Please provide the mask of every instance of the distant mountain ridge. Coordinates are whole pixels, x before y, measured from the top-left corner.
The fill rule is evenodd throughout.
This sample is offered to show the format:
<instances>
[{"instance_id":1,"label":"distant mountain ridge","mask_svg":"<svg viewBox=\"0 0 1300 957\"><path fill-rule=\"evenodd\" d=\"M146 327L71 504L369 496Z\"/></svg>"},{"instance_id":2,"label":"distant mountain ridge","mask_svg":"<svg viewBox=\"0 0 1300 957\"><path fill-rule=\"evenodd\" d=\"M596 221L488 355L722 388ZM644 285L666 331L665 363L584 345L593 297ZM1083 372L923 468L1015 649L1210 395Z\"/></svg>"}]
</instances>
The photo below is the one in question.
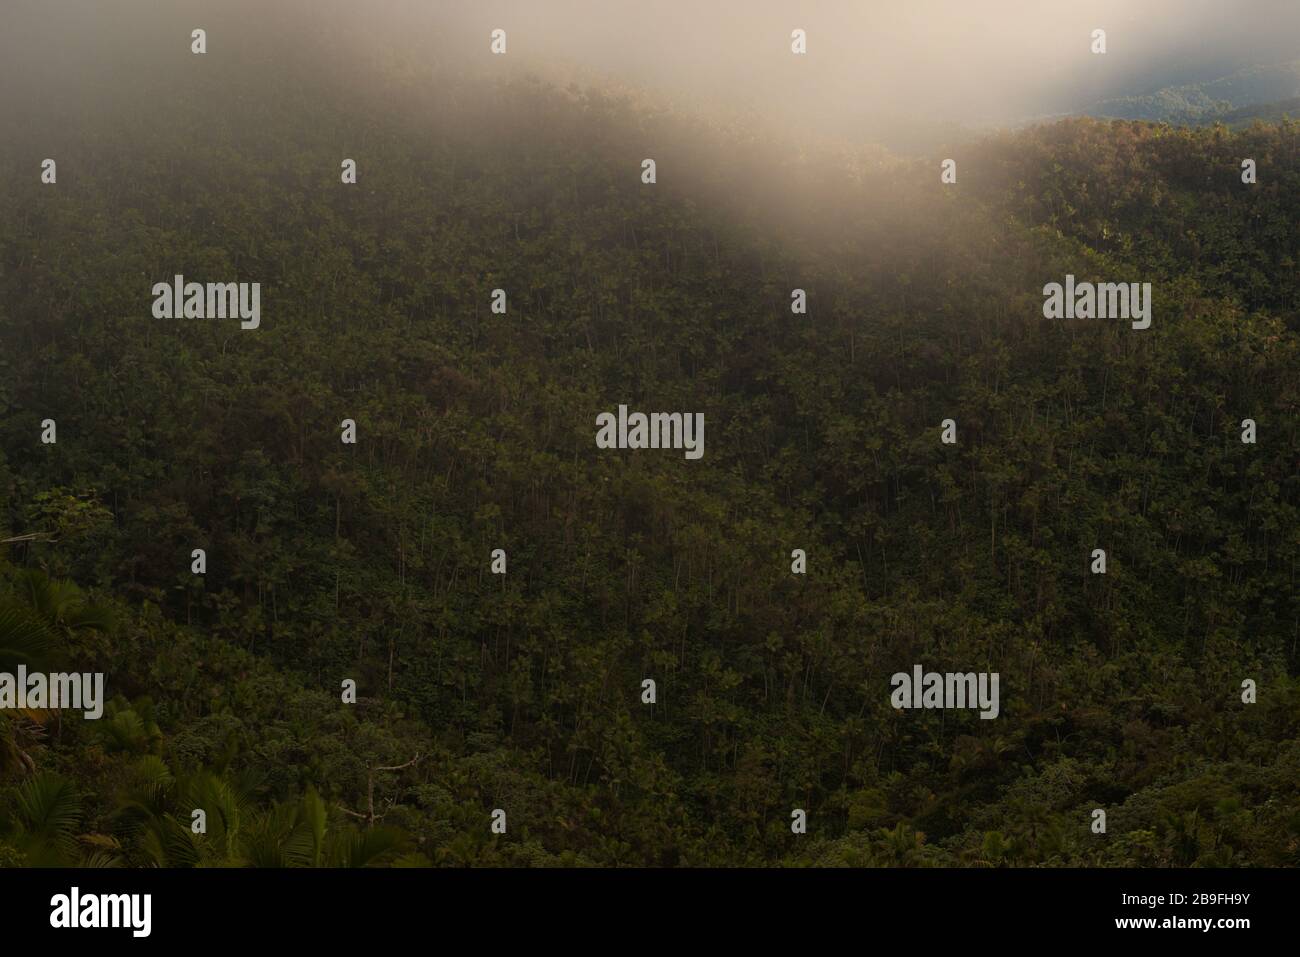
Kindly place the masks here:
<instances>
[{"instance_id":1,"label":"distant mountain ridge","mask_svg":"<svg viewBox=\"0 0 1300 957\"><path fill-rule=\"evenodd\" d=\"M1300 59L1277 64L1250 67L1208 82L1164 87L1152 93L1111 98L1099 102L1084 112L1088 115L1105 118L1135 119L1190 123L1210 122L1253 107L1273 106L1283 107L1285 101L1300 98Z\"/></svg>"},{"instance_id":2,"label":"distant mountain ridge","mask_svg":"<svg viewBox=\"0 0 1300 957\"><path fill-rule=\"evenodd\" d=\"M1221 122L1234 127L1247 125L1256 120L1268 122L1277 122L1285 118L1300 119L1300 97L1294 97L1272 103L1256 104L1235 109L1213 117L1214 121Z\"/></svg>"}]
</instances>

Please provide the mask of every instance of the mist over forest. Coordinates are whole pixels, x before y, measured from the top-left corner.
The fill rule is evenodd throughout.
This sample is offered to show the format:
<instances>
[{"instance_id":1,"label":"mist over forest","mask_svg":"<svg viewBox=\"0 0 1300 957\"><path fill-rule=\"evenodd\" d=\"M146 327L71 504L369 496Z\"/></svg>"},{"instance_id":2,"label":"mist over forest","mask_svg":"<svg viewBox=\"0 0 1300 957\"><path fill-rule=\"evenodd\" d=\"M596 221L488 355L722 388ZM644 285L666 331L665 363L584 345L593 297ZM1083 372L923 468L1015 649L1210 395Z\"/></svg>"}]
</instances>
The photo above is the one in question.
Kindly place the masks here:
<instances>
[{"instance_id":1,"label":"mist over forest","mask_svg":"<svg viewBox=\"0 0 1300 957\"><path fill-rule=\"evenodd\" d=\"M609 4L580 0L485 0L475 3L417 0L301 0L153 3L141 0L113 3L19 0L8 5L0 45L5 92L17 103L48 111L51 94L64 94L73 104L106 96L118 108L155 108L170 97L131 100L123 78L143 72L163 84L187 79L189 48L169 41L203 19L225 66L258 64L264 75L335 83L345 88L386 86L396 63L413 78L472 89L490 107L490 80L518 74L647 92L686 109L742 116L795 138L832 137L914 150L940 142L954 130L983 131L1040 117L1082 112L1107 99L1153 93L1161 88L1210 81L1240 70L1300 59L1300 9L1290 0L1150 0L1139 5L1123 0L1101 0L1080 4L1017 0L886 2L757 0ZM513 34L509 57L482 57L484 39L497 27ZM1094 28L1108 29L1112 41L1105 57L1091 55L1087 39ZM788 37L796 26L807 31L810 56L790 57Z\"/></svg>"},{"instance_id":2,"label":"mist over forest","mask_svg":"<svg viewBox=\"0 0 1300 957\"><path fill-rule=\"evenodd\" d=\"M1294 2L658 3L174 2L16 3L0 14L0 668L103 674L103 715L0 703L0 866L449 866L1290 867L1300 863L1300 229L1300 125L1275 103L1231 102L1233 124L1096 119L1093 105L1140 98L1296 61L1300 10ZM997 712L898 704L890 682L917 669L1000 676ZM624 408L702 420L702 452L602 444L597 423ZM259 287L259 321L186 315L179 278ZM1047 288L1149 289L1149 318L1047 311ZM807 30L808 54L791 54L793 29ZM1089 52L1093 29L1107 30L1106 55Z\"/></svg>"}]
</instances>

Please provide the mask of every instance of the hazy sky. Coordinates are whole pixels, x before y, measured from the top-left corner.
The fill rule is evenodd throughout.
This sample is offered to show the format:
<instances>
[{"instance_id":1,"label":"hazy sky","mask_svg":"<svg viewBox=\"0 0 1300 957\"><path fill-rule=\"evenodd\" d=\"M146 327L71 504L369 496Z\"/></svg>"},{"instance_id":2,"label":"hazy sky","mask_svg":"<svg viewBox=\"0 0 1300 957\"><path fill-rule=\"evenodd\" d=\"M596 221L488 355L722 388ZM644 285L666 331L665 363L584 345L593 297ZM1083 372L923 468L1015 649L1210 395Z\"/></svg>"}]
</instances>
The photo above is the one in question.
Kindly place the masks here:
<instances>
[{"instance_id":1,"label":"hazy sky","mask_svg":"<svg viewBox=\"0 0 1300 957\"><path fill-rule=\"evenodd\" d=\"M166 0L1 0L0 70L11 82L55 64L105 68L148 58L151 44L166 42L188 22L210 29L210 57L245 38L289 44L322 32L360 52L389 47L435 64L455 65L469 75L523 69L575 71L727 108L755 112L785 124L804 123L810 130L867 139L898 123L1007 123L1035 115L1077 111L1103 97L1151 90L1172 83L1211 79L1247 65L1300 58L1300 0L679 0ZM489 32L497 26L508 31L508 56L488 55ZM797 27L807 30L809 53L801 58L790 54L790 31ZM1108 54L1090 54L1090 32L1099 26L1108 32Z\"/></svg>"},{"instance_id":2,"label":"hazy sky","mask_svg":"<svg viewBox=\"0 0 1300 957\"><path fill-rule=\"evenodd\" d=\"M508 29L511 56L542 63L566 60L641 85L677 90L766 109L778 107L796 115L842 122L900 113L936 120L1005 120L1025 115L1077 110L1105 96L1149 90L1171 83L1210 79L1246 65L1300 58L1300 0L807 0L646 0L547 0L411 3L379 0L376 6L399 18L401 9L424 8L417 21L440 23L446 37L480 49L491 27ZM808 31L809 54L803 58L790 55L790 31L797 26ZM1108 54L1095 57L1089 49L1092 29L1107 29Z\"/></svg>"}]
</instances>

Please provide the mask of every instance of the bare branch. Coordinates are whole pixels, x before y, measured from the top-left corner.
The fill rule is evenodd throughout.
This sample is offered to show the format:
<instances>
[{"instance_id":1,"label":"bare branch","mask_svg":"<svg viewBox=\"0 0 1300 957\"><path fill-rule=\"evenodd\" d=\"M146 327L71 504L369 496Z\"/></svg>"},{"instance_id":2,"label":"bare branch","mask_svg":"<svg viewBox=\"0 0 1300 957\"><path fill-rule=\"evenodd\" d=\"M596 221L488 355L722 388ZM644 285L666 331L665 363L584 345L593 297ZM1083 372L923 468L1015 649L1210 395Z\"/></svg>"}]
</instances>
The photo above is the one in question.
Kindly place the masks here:
<instances>
[{"instance_id":1,"label":"bare branch","mask_svg":"<svg viewBox=\"0 0 1300 957\"><path fill-rule=\"evenodd\" d=\"M369 769L373 771L391 771L402 770L415 764L419 761L421 756L417 753L414 758L402 765L386 767L376 767Z\"/></svg>"}]
</instances>

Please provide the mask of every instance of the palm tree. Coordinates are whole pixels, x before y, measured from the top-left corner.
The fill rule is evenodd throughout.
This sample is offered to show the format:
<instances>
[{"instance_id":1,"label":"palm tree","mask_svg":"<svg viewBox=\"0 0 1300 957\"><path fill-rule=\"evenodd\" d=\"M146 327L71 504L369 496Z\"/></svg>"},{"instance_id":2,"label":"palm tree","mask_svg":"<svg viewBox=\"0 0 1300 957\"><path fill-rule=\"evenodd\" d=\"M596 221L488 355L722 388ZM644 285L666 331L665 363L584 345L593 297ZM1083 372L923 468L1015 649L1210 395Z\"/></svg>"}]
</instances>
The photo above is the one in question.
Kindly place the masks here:
<instances>
[{"instance_id":1,"label":"palm tree","mask_svg":"<svg viewBox=\"0 0 1300 957\"><path fill-rule=\"evenodd\" d=\"M42 618L26 607L11 600L0 600L0 670L11 672L20 664L39 669L50 662L56 643L53 634Z\"/></svg>"},{"instance_id":2,"label":"palm tree","mask_svg":"<svg viewBox=\"0 0 1300 957\"><path fill-rule=\"evenodd\" d=\"M407 835L399 829L382 826L359 828L353 825L332 828L331 809L312 787L299 800L276 802L262 810L254 810L254 783L251 778L237 778L204 770L175 775L157 755L146 755L137 762L127 786L118 796L114 827L127 862L162 867L363 867L392 862L414 867L428 862L418 855L406 854ZM194 810L204 811L205 831L196 835L192 826Z\"/></svg>"},{"instance_id":3,"label":"palm tree","mask_svg":"<svg viewBox=\"0 0 1300 957\"><path fill-rule=\"evenodd\" d=\"M51 580L45 573L37 569L26 569L18 574L15 584L17 593L49 628L66 640L69 646L76 646L80 635L87 632L110 633L114 627L114 619L109 607L87 603L80 587L71 582Z\"/></svg>"},{"instance_id":4,"label":"palm tree","mask_svg":"<svg viewBox=\"0 0 1300 957\"><path fill-rule=\"evenodd\" d=\"M107 633L113 629L113 619L107 608L85 602L80 588L71 583L51 581L45 573L28 568L17 575L14 595L0 599L0 671L13 672L19 664L33 670L45 670L78 646L80 635L91 632ZM0 778L12 773L31 774L37 769L31 753L34 744L44 737L45 728L54 713L41 709L22 709L9 716L0 716Z\"/></svg>"},{"instance_id":5,"label":"palm tree","mask_svg":"<svg viewBox=\"0 0 1300 957\"><path fill-rule=\"evenodd\" d=\"M51 772L43 772L27 777L17 789L15 814L6 822L0 823L0 834L24 855L29 866L67 866L80 861L76 833L81 822L83 811L80 797L71 781Z\"/></svg>"},{"instance_id":6,"label":"palm tree","mask_svg":"<svg viewBox=\"0 0 1300 957\"><path fill-rule=\"evenodd\" d=\"M0 672L13 673L19 664L39 670L51 661L56 643L52 633L42 620L29 609L11 601L0 600ZM30 752L44 735L44 727L49 717L49 713L37 708L0 712L0 779L12 773L24 775L36 772L36 763Z\"/></svg>"},{"instance_id":7,"label":"palm tree","mask_svg":"<svg viewBox=\"0 0 1300 957\"><path fill-rule=\"evenodd\" d=\"M157 755L145 755L134 765L128 785L118 795L114 829L128 848L127 856L134 862L161 867L202 867L239 865L244 862L240 846L242 822L247 818L252 789L248 783L217 775L207 770L175 775ZM195 810L203 811L203 832L194 832Z\"/></svg>"},{"instance_id":8,"label":"palm tree","mask_svg":"<svg viewBox=\"0 0 1300 957\"><path fill-rule=\"evenodd\" d=\"M354 825L349 825L334 833L329 845L328 866L354 868L376 866L386 862L401 851L406 839L405 833L394 827L380 825L359 829Z\"/></svg>"},{"instance_id":9,"label":"palm tree","mask_svg":"<svg viewBox=\"0 0 1300 957\"><path fill-rule=\"evenodd\" d=\"M376 824L362 829L350 824L332 830L329 808L313 787L296 803L280 802L258 815L243 837L242 845L245 859L251 866L342 867L364 867L399 861L409 867L423 861L415 855L401 855L407 841L406 833L396 828Z\"/></svg>"}]
</instances>

